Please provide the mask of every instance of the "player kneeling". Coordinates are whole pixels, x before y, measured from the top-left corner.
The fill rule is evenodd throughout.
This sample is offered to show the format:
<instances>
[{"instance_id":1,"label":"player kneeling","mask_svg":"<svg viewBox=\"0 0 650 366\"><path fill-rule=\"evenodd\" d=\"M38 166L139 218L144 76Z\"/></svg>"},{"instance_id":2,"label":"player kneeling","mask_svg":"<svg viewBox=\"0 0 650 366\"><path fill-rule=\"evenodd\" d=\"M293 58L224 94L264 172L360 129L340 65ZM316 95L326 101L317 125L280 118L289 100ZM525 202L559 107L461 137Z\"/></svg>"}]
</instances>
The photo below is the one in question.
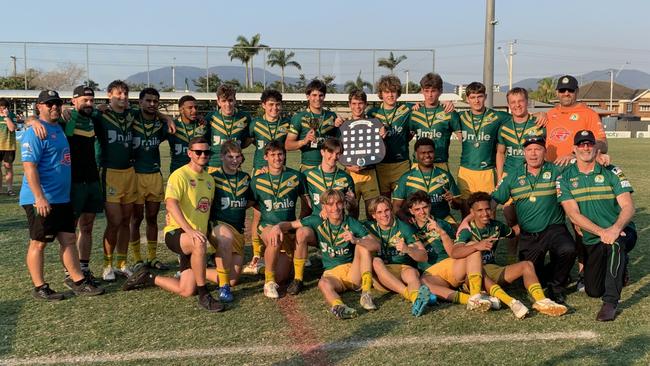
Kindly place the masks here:
<instances>
[{"instance_id":1,"label":"player kneeling","mask_svg":"<svg viewBox=\"0 0 650 366\"><path fill-rule=\"evenodd\" d=\"M381 285L401 295L412 304L411 311L414 316L422 315L430 299L431 294L427 286L421 284L417 267L417 262L424 262L427 258L427 253L422 243L416 238L414 228L398 219L393 213L393 208L389 198L381 196L370 201L368 209L374 220L369 223L370 232L381 242L379 256L373 259L373 268Z\"/></svg>"},{"instance_id":2,"label":"player kneeling","mask_svg":"<svg viewBox=\"0 0 650 366\"><path fill-rule=\"evenodd\" d=\"M324 213L325 219L318 215L312 215L299 220L279 223L271 228L272 245L278 245L284 237L284 233L304 227L309 227L316 233L319 248L322 254L323 266L325 270L319 282L318 286L331 308L331 312L339 319L353 318L357 315L357 311L343 303L338 294L349 290L361 290L360 303L365 310L375 310L370 291L372 284L372 252L379 250L379 245L375 239L369 235L367 229L357 220L345 214L344 208L345 202L345 196L341 191L327 190L321 195L321 203Z\"/></svg>"},{"instance_id":3,"label":"player kneeling","mask_svg":"<svg viewBox=\"0 0 650 366\"><path fill-rule=\"evenodd\" d=\"M564 314L568 309L564 306L556 303L546 297L540 284L531 261L523 261L503 267L495 264L496 244L500 238L510 238L514 236L512 229L499 221L491 219L493 215L490 204L491 196L483 191L471 194L467 202L470 209L469 227L460 231L452 252L452 258L463 258L476 252L481 252L486 276L485 281L485 287L491 295L508 305L518 319L523 319L528 312L527 308L519 301L508 295L500 286L510 284L519 278L523 278L523 282L531 297L535 300L533 308L541 313L552 316L559 316Z\"/></svg>"}]
</instances>

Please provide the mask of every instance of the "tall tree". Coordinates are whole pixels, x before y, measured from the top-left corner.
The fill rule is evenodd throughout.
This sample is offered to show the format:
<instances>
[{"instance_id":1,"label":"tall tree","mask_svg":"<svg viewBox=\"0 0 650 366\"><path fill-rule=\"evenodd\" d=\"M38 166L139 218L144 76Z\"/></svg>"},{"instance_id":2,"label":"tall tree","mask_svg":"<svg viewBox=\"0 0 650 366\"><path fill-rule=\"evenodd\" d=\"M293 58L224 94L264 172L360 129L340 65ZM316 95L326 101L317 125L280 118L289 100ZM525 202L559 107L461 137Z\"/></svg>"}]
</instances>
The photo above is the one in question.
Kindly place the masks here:
<instances>
[{"instance_id":1,"label":"tall tree","mask_svg":"<svg viewBox=\"0 0 650 366\"><path fill-rule=\"evenodd\" d=\"M337 93L338 91L334 82L336 76L334 75L322 75L321 79L325 84L327 88L328 93Z\"/></svg>"},{"instance_id":2,"label":"tall tree","mask_svg":"<svg viewBox=\"0 0 650 366\"><path fill-rule=\"evenodd\" d=\"M237 42L229 53L231 60L236 58L246 64L247 80L246 87L252 87L254 82L253 69L253 60L260 50L268 47L267 45L261 44L261 36L258 32L249 39L242 35L238 36L236 40ZM233 51L237 55L233 58ZM250 77L247 75L250 69Z\"/></svg>"},{"instance_id":3,"label":"tall tree","mask_svg":"<svg viewBox=\"0 0 650 366\"><path fill-rule=\"evenodd\" d=\"M361 69L355 81L350 81L346 82L344 86L344 90L348 93L355 89L362 90L366 89L370 92L374 91L373 90L373 87L371 83L366 81L362 79L361 74Z\"/></svg>"},{"instance_id":4,"label":"tall tree","mask_svg":"<svg viewBox=\"0 0 650 366\"><path fill-rule=\"evenodd\" d=\"M247 87L249 84L249 68L250 56L245 47L235 44L228 54L231 60L237 59L241 61L245 66L245 83Z\"/></svg>"},{"instance_id":5,"label":"tall tree","mask_svg":"<svg viewBox=\"0 0 650 366\"><path fill-rule=\"evenodd\" d=\"M213 74L209 74L209 79L207 80L209 83L209 91L208 86L206 82L206 77L204 76L198 78L193 80L193 83L196 88L196 92L216 92L217 88L222 82L222 81L217 74L211 73Z\"/></svg>"},{"instance_id":6,"label":"tall tree","mask_svg":"<svg viewBox=\"0 0 650 366\"><path fill-rule=\"evenodd\" d=\"M393 53L394 52L390 52L388 58L379 58L378 61L378 65L379 67L383 67L389 69L391 74L395 73L394 72L394 69L402 62L407 59L407 55L400 55L399 57L395 57Z\"/></svg>"},{"instance_id":7,"label":"tall tree","mask_svg":"<svg viewBox=\"0 0 650 366\"><path fill-rule=\"evenodd\" d=\"M85 86L90 88L95 91L99 91L100 90L99 85L98 83L91 79L84 81L84 84Z\"/></svg>"},{"instance_id":8,"label":"tall tree","mask_svg":"<svg viewBox=\"0 0 650 366\"><path fill-rule=\"evenodd\" d=\"M539 80L537 83L538 86L536 90L530 93L531 99L539 100L539 101L547 103L556 97L556 93L555 89L556 81L553 77L547 77Z\"/></svg>"},{"instance_id":9,"label":"tall tree","mask_svg":"<svg viewBox=\"0 0 650 366\"><path fill-rule=\"evenodd\" d=\"M269 53L267 62L269 66L273 67L277 66L281 68L281 91L284 92L285 90L285 84L284 80L285 76L285 67L292 66L301 71L301 65L297 62L291 59L296 55L293 51L288 53L284 50L274 50Z\"/></svg>"}]
</instances>

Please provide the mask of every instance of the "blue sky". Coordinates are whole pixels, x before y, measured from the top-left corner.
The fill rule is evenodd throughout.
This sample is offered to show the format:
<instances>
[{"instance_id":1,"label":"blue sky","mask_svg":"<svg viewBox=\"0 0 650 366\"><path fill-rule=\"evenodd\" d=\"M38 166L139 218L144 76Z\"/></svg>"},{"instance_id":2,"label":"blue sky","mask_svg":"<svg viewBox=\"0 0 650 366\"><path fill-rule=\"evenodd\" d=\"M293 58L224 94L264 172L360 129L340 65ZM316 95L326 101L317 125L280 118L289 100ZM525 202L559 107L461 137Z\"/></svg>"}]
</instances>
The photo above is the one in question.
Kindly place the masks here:
<instances>
[{"instance_id":1,"label":"blue sky","mask_svg":"<svg viewBox=\"0 0 650 366\"><path fill-rule=\"evenodd\" d=\"M409 48L436 49L436 69L447 82L460 83L482 79L485 0L451 1L346 1L332 0L325 2L285 1L128 1L114 0L101 2L81 1L64 1L59 8L50 3L39 12L34 9L40 2L12 2L11 11L15 16L3 17L3 41L131 43L231 46L238 35L262 34L262 42L273 47L378 48L392 49ZM563 73L579 74L594 70L625 67L650 72L650 44L647 40L650 2L641 0L601 1L514 1L496 0L496 12L499 23L496 29L497 46L507 47L507 40L517 39L514 62L514 80ZM91 49L91 75L96 79L125 77L136 71L145 71L143 48L124 48L104 47ZM361 70L365 79L371 79L372 57L368 52L330 51L321 54L321 73L336 74L339 83L352 78ZM63 62L74 62L85 66L85 48L77 46L61 47L44 46L29 50L28 63L43 69L55 67ZM178 65L205 66L205 56L200 49L156 49L150 56L150 69L171 64L174 56ZM410 78L415 79L431 69L431 54L427 52L396 52L409 57L397 72L404 79L406 69L410 69ZM0 74L8 74L12 67L10 55L19 56L18 69L22 64L22 47L0 45ZM309 77L318 73L316 52L301 51L295 57ZM495 49L495 82L507 85L507 67L501 51ZM210 65L228 64L227 50L211 50ZM297 71L287 70L288 75L295 76ZM377 75L386 72L377 68ZM255 66L262 67L259 58Z\"/></svg>"}]
</instances>

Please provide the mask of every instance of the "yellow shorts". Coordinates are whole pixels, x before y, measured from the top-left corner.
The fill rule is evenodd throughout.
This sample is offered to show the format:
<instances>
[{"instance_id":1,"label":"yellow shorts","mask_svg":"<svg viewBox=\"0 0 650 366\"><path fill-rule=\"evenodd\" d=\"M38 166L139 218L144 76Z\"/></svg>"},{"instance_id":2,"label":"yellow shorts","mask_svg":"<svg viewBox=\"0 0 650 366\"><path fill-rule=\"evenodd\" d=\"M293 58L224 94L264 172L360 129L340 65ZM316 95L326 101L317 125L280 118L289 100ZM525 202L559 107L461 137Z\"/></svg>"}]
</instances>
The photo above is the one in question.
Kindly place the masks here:
<instances>
[{"instance_id":1,"label":"yellow shorts","mask_svg":"<svg viewBox=\"0 0 650 366\"><path fill-rule=\"evenodd\" d=\"M385 265L388 271L396 278L401 280L401 276L402 272L409 269L413 269L413 267L403 264L387 264Z\"/></svg>"},{"instance_id":2,"label":"yellow shorts","mask_svg":"<svg viewBox=\"0 0 650 366\"><path fill-rule=\"evenodd\" d=\"M455 263L455 259L447 258L429 267L425 272L433 276L437 276L447 282L451 287L456 288L460 286L463 282L458 282L455 278L453 274L453 264Z\"/></svg>"},{"instance_id":3,"label":"yellow shorts","mask_svg":"<svg viewBox=\"0 0 650 366\"><path fill-rule=\"evenodd\" d=\"M335 280L340 284L344 291L351 290L357 290L360 286L354 283L353 282L350 277L350 271L352 267L352 263L347 263L339 265L334 268L324 271L322 277L327 277Z\"/></svg>"},{"instance_id":4,"label":"yellow shorts","mask_svg":"<svg viewBox=\"0 0 650 366\"><path fill-rule=\"evenodd\" d=\"M164 194L162 174L160 172L156 173L136 173L137 193L137 198L135 203L139 204L143 204L146 202L162 202L164 199Z\"/></svg>"},{"instance_id":5,"label":"yellow shorts","mask_svg":"<svg viewBox=\"0 0 650 366\"><path fill-rule=\"evenodd\" d=\"M288 233L284 233L280 252L286 254L289 258L293 258L294 253L295 249L295 232L290 232ZM263 227L260 225L257 231L260 239L262 239L262 230L268 226ZM265 246L268 246L268 243L264 243Z\"/></svg>"},{"instance_id":6,"label":"yellow shorts","mask_svg":"<svg viewBox=\"0 0 650 366\"><path fill-rule=\"evenodd\" d=\"M500 285L505 285L505 266L499 266L495 264L485 264L483 267L486 274L490 279Z\"/></svg>"},{"instance_id":7,"label":"yellow shorts","mask_svg":"<svg viewBox=\"0 0 650 366\"><path fill-rule=\"evenodd\" d=\"M233 238L232 249L232 253L237 254L243 257L244 255L244 247L245 241L244 234L240 232L231 225L225 222L218 221L213 224L213 231L216 226L220 225L224 227L229 230ZM219 238L212 236L212 239L215 240L217 246L219 242Z\"/></svg>"},{"instance_id":8,"label":"yellow shorts","mask_svg":"<svg viewBox=\"0 0 650 366\"><path fill-rule=\"evenodd\" d=\"M394 163L381 163L376 166L377 175L379 184L379 188L381 193L388 193L392 192L396 185L400 177L410 169L410 163L408 160L402 162Z\"/></svg>"},{"instance_id":9,"label":"yellow shorts","mask_svg":"<svg viewBox=\"0 0 650 366\"><path fill-rule=\"evenodd\" d=\"M493 169L478 171L460 167L458 173L458 186L461 193L461 198L467 199L471 193L482 191L488 193L493 193L495 186L495 170Z\"/></svg>"},{"instance_id":10,"label":"yellow shorts","mask_svg":"<svg viewBox=\"0 0 650 366\"><path fill-rule=\"evenodd\" d=\"M102 185L104 192L105 201L111 203L127 204L135 202L137 198L136 174L133 167L125 169L120 169L102 168Z\"/></svg>"},{"instance_id":11,"label":"yellow shorts","mask_svg":"<svg viewBox=\"0 0 650 366\"><path fill-rule=\"evenodd\" d=\"M365 169L357 173L348 171L354 182L355 186L355 194L358 200L362 198L366 201L373 199L380 196L380 192L378 183L377 174L376 170L373 167L369 169Z\"/></svg>"}]
</instances>

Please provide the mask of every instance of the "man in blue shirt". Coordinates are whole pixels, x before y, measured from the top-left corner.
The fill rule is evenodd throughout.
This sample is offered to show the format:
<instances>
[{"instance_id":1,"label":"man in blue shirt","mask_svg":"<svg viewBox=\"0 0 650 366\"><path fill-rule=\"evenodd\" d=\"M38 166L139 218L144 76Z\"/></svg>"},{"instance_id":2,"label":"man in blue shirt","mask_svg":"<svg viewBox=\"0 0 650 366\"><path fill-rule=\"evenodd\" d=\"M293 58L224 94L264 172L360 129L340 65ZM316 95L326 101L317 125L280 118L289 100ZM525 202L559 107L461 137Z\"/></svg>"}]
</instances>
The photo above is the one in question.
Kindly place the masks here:
<instances>
[{"instance_id":1,"label":"man in blue shirt","mask_svg":"<svg viewBox=\"0 0 650 366\"><path fill-rule=\"evenodd\" d=\"M32 129L25 131L21 146L21 155L24 171L24 176L20 193L20 204L26 211L29 229L30 239L26 262L34 287L32 294L36 299L52 301L62 300L65 296L51 289L44 279L43 273L44 251L47 243L57 238L60 244L60 255L63 263L70 276L64 283L77 294L87 296L100 295L105 291L101 288L96 287L84 277L80 267L78 252L75 245L75 226L73 208L70 200L71 178L71 169L70 148L63 130L58 123L61 113L62 101L56 91L44 90L38 95L37 104L39 118L47 133L45 139L39 139Z\"/></svg>"}]
</instances>

